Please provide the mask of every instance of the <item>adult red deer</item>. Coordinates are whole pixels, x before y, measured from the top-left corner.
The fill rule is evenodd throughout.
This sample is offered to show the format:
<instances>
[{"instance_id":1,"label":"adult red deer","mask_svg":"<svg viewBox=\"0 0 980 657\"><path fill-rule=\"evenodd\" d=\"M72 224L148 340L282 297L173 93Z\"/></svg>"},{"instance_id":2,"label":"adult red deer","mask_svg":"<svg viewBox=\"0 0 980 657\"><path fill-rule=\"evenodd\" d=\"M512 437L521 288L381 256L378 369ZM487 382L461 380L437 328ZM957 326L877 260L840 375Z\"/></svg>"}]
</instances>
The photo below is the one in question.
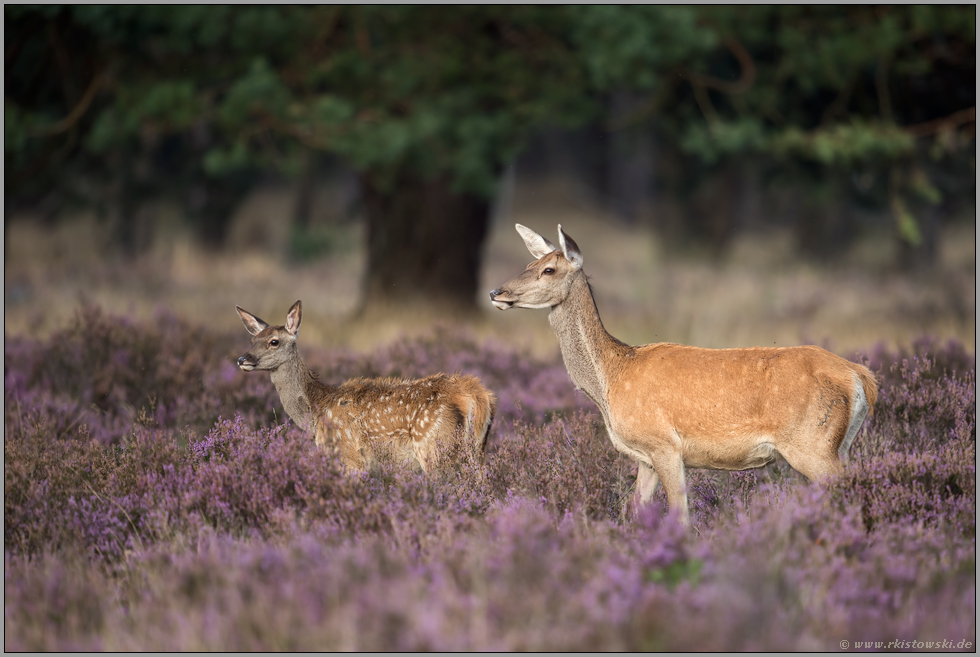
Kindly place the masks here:
<instances>
[{"instance_id":1,"label":"adult red deer","mask_svg":"<svg viewBox=\"0 0 980 657\"><path fill-rule=\"evenodd\" d=\"M298 301L288 310L285 326L272 326L240 307L236 308L247 331L253 336L250 349L237 360L242 371L268 370L285 410L294 423L311 432L318 447L334 446L338 449L342 460L349 469L362 470L371 466L380 450L390 453L398 460L415 463L425 471L431 466L440 444L447 444L457 430L475 440L478 453L482 456L495 411L496 397L474 376L437 374L420 379L353 379L337 385L323 384L306 366L298 351L297 338L302 316L302 301Z\"/></svg>"},{"instance_id":2,"label":"adult red deer","mask_svg":"<svg viewBox=\"0 0 980 657\"><path fill-rule=\"evenodd\" d=\"M549 320L557 335L563 359L572 381L599 407L614 447L639 462L636 489L640 504L647 503L662 480L670 507L688 523L685 467L740 470L765 466L780 453L795 470L812 480L840 473L852 442L877 397L877 384L870 370L817 347L710 349L670 343L629 346L610 335L602 324L583 265L583 256L577 244L558 226L560 249L532 230L517 223L516 228L535 260L521 274L489 293L492 303L501 310L513 308L550 309Z\"/></svg>"}]
</instances>

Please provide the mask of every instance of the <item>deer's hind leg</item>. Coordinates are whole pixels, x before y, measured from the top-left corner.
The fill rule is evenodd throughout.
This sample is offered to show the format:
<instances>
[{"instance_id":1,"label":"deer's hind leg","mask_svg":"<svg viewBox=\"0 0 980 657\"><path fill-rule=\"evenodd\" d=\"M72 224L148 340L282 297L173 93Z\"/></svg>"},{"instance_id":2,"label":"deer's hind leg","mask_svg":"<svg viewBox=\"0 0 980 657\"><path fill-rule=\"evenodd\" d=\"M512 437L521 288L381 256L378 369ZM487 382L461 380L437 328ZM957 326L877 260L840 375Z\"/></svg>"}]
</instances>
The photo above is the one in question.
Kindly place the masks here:
<instances>
[{"instance_id":1,"label":"deer's hind leg","mask_svg":"<svg viewBox=\"0 0 980 657\"><path fill-rule=\"evenodd\" d=\"M839 475L843 472L843 466L838 449L844 440L848 428L846 422L838 422L837 426L813 432L806 436L797 436L797 440L785 441L777 447L777 451L784 457L791 467L811 481Z\"/></svg>"},{"instance_id":2,"label":"deer's hind leg","mask_svg":"<svg viewBox=\"0 0 980 657\"><path fill-rule=\"evenodd\" d=\"M853 391L826 380L819 389L819 396L813 400L806 414L800 422L780 436L776 449L787 461L791 467L811 481L841 474L843 470L841 451L850 434L850 428L855 419L854 412L861 410L854 406Z\"/></svg>"},{"instance_id":3,"label":"deer's hind leg","mask_svg":"<svg viewBox=\"0 0 980 657\"><path fill-rule=\"evenodd\" d=\"M485 451L487 438L494 419L495 407L495 397L490 391L486 390L476 378L466 375L452 376L451 380L456 386L456 393L453 403L461 415L463 423L463 436L471 436L478 452L482 455Z\"/></svg>"},{"instance_id":4,"label":"deer's hind leg","mask_svg":"<svg viewBox=\"0 0 980 657\"><path fill-rule=\"evenodd\" d=\"M815 450L800 449L795 445L782 447L778 450L791 467L811 481L816 481L827 477L842 474L843 466L838 455L835 450L828 448L822 448Z\"/></svg>"}]
</instances>

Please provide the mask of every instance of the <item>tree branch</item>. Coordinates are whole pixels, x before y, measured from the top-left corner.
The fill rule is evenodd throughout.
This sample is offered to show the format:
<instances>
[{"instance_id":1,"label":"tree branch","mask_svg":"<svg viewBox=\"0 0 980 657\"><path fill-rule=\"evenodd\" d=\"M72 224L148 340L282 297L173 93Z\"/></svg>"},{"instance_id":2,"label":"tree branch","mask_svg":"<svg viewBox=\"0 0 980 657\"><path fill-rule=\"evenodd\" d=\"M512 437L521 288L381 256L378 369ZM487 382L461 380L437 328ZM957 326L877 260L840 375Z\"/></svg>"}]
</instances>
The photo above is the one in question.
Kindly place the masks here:
<instances>
[{"instance_id":1,"label":"tree branch","mask_svg":"<svg viewBox=\"0 0 980 657\"><path fill-rule=\"evenodd\" d=\"M757 70L752 57L736 38L730 37L723 40L724 45L728 48L739 63L741 68L741 76L737 81L731 82L710 76L689 72L685 75L693 85L704 87L730 94L738 94L746 91L753 86L756 78Z\"/></svg>"},{"instance_id":2,"label":"tree branch","mask_svg":"<svg viewBox=\"0 0 980 657\"><path fill-rule=\"evenodd\" d=\"M614 118L609 121L606 126L609 131L614 132L628 128L638 123L644 119L656 109L660 103L659 95L655 94L650 97L628 112L623 116Z\"/></svg>"},{"instance_id":3,"label":"tree branch","mask_svg":"<svg viewBox=\"0 0 980 657\"><path fill-rule=\"evenodd\" d=\"M921 137L926 136L955 128L967 123L975 121L975 106L958 111L948 116L904 127L904 131L910 134L914 137Z\"/></svg>"},{"instance_id":4,"label":"tree branch","mask_svg":"<svg viewBox=\"0 0 980 657\"><path fill-rule=\"evenodd\" d=\"M51 48L55 55L61 77L62 86L65 97L68 104L74 103L77 97L77 88L72 75L70 60L70 56L62 41L59 36L56 24L52 22L48 26L48 38Z\"/></svg>"},{"instance_id":5,"label":"tree branch","mask_svg":"<svg viewBox=\"0 0 980 657\"><path fill-rule=\"evenodd\" d=\"M856 76L852 75L847 80L832 103L825 109L820 121L821 125L826 125L845 109L850 100L857 81Z\"/></svg>"},{"instance_id":6,"label":"tree branch","mask_svg":"<svg viewBox=\"0 0 980 657\"><path fill-rule=\"evenodd\" d=\"M707 92L705 85L699 84L692 81L692 87L696 101L705 119L709 125L717 122L718 116Z\"/></svg>"},{"instance_id":7,"label":"tree branch","mask_svg":"<svg viewBox=\"0 0 980 657\"><path fill-rule=\"evenodd\" d=\"M102 79L102 75L100 71L95 75L78 103L68 115L53 125L43 128L32 133L32 136L52 136L66 131L72 128L87 110L89 106L94 99L101 85Z\"/></svg>"}]
</instances>

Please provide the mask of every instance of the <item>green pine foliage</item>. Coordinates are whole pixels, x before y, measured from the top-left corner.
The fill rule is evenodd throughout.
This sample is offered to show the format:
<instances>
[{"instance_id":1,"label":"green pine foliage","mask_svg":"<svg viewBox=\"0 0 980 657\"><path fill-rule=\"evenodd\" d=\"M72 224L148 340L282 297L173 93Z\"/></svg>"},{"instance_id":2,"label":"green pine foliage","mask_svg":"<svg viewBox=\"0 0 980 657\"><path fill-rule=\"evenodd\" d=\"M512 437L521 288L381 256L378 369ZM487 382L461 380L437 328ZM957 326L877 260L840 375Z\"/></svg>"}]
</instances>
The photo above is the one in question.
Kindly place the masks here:
<instances>
[{"instance_id":1,"label":"green pine foliage","mask_svg":"<svg viewBox=\"0 0 980 657\"><path fill-rule=\"evenodd\" d=\"M909 131L907 127L950 117L975 105L975 6L833 6L319 6L10 6L5 7L5 190L25 198L65 186L93 204L99 187L78 182L111 180L113 163L136 161L131 173L149 194L166 192L198 176L220 181L246 170L297 172L304 148L330 153L369 177L375 188L397 193L398 179L432 180L446 176L456 191L491 197L502 169L537 131L550 126L654 124L665 142L704 165L758 155L812 177L810 167L847 174L857 168L882 170L898 233L913 242L916 234L911 200L937 201L935 182L924 198L920 162L955 159L959 166L972 166L970 117ZM623 89L643 97L640 109L625 117L607 117L605 97Z\"/></svg>"}]
</instances>

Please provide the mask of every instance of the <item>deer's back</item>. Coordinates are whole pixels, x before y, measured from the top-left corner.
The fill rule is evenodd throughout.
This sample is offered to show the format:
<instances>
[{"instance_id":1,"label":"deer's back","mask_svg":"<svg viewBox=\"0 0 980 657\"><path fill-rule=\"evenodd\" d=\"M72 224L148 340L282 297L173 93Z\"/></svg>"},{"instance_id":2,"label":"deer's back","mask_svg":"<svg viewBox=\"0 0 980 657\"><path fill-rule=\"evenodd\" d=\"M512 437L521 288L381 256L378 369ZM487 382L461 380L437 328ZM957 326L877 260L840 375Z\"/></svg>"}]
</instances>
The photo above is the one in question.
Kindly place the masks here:
<instances>
[{"instance_id":1,"label":"deer's back","mask_svg":"<svg viewBox=\"0 0 980 657\"><path fill-rule=\"evenodd\" d=\"M624 434L641 434L653 428L670 429L686 435L723 440L727 436L741 436L747 431L778 433L799 424L818 405L846 412L862 367L815 346L775 348L709 349L666 343L636 347L631 358L624 359L609 387L609 402L612 413Z\"/></svg>"},{"instance_id":2,"label":"deer's back","mask_svg":"<svg viewBox=\"0 0 980 657\"><path fill-rule=\"evenodd\" d=\"M377 379L352 379L330 390L319 404L317 444L336 443L345 461L352 466L360 468L374 459L379 450L386 450L398 460L423 462L432 454L437 441L446 439L464 419L459 401L460 390L453 375L438 374L419 379L381 378Z\"/></svg>"}]
</instances>

